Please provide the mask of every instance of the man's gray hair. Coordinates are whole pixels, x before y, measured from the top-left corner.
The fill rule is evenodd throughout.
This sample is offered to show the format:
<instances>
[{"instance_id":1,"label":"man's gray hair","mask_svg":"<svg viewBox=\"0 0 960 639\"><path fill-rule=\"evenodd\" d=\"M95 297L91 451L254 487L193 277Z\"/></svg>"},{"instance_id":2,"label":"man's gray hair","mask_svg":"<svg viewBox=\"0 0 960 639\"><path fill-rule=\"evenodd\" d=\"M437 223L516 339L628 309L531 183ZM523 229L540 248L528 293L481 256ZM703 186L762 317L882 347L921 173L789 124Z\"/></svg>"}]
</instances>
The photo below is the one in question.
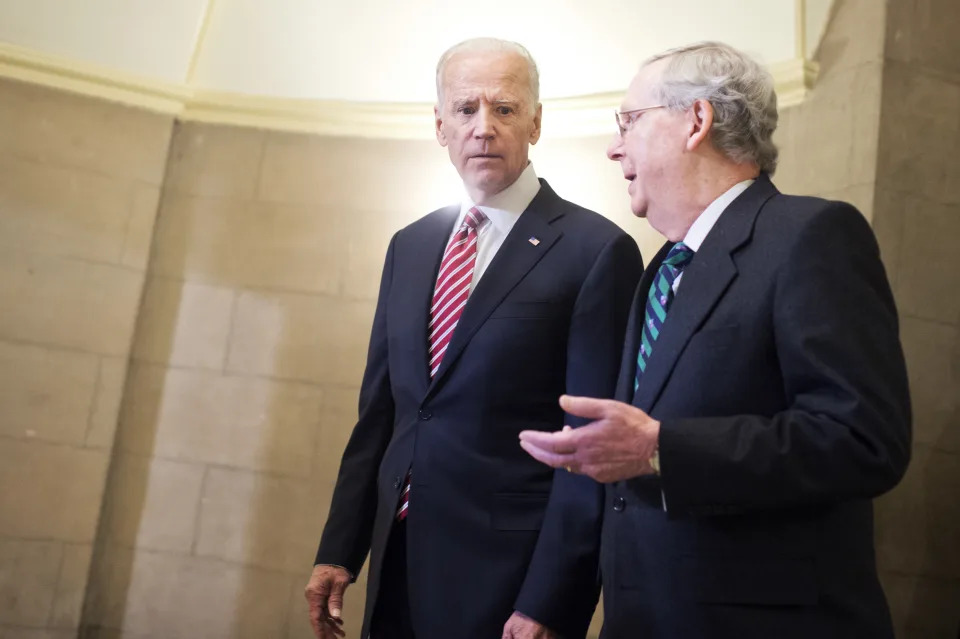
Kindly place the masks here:
<instances>
[{"instance_id":1,"label":"man's gray hair","mask_svg":"<svg viewBox=\"0 0 960 639\"><path fill-rule=\"evenodd\" d=\"M662 59L667 59L658 90L661 104L671 109L686 110L698 99L706 100L713 106L714 116L711 132L711 141L725 156L736 162L755 162L762 171L772 175L777 167L778 151L771 138L778 124L777 102L772 75L754 59L726 44L715 42L702 42L660 53L647 60L645 66Z\"/></svg>"},{"instance_id":2,"label":"man's gray hair","mask_svg":"<svg viewBox=\"0 0 960 639\"><path fill-rule=\"evenodd\" d=\"M500 39L483 37L465 40L451 47L441 56L436 69L436 86L439 105L443 105L443 81L446 64L456 55L467 53L487 53L492 52L517 54L526 61L531 101L530 109L535 110L539 100L539 74L537 64L527 49L518 43Z\"/></svg>"}]
</instances>

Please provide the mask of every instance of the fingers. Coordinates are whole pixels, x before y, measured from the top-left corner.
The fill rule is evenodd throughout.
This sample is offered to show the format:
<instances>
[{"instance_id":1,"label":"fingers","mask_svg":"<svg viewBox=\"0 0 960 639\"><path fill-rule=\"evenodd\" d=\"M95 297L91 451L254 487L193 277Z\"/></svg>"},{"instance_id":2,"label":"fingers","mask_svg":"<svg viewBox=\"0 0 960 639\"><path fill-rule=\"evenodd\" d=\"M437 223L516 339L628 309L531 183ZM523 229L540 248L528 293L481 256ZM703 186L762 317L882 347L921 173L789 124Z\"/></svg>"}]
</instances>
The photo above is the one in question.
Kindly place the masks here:
<instances>
[{"instance_id":1,"label":"fingers","mask_svg":"<svg viewBox=\"0 0 960 639\"><path fill-rule=\"evenodd\" d=\"M343 623L342 619L335 619L324 614L318 609L311 608L310 617L311 626L315 636L319 639L334 639L334 637L344 637L345 633L342 627Z\"/></svg>"},{"instance_id":2,"label":"fingers","mask_svg":"<svg viewBox=\"0 0 960 639\"><path fill-rule=\"evenodd\" d=\"M319 639L327 639L329 635L326 632L326 612L327 598L320 593L320 588L312 582L308 586L305 592L305 596L309 605L309 617L315 636Z\"/></svg>"},{"instance_id":3,"label":"fingers","mask_svg":"<svg viewBox=\"0 0 960 639\"><path fill-rule=\"evenodd\" d=\"M325 633L321 626L321 614L319 608L311 603L310 607L309 618L315 636L319 639L325 639Z\"/></svg>"},{"instance_id":4,"label":"fingers","mask_svg":"<svg viewBox=\"0 0 960 639\"><path fill-rule=\"evenodd\" d=\"M315 636L319 639L332 639L335 637L343 637L345 634L342 628L343 623L342 619L336 619L328 615L316 605L310 605L310 622Z\"/></svg>"},{"instance_id":5,"label":"fingers","mask_svg":"<svg viewBox=\"0 0 960 639\"><path fill-rule=\"evenodd\" d=\"M527 453L542 463L554 468L569 468L572 473L578 465L572 454L560 454L540 447L528 441L522 439L519 444Z\"/></svg>"},{"instance_id":6,"label":"fingers","mask_svg":"<svg viewBox=\"0 0 960 639\"><path fill-rule=\"evenodd\" d=\"M516 620L515 616L511 616L505 624L502 633L501 639L517 639L518 635L514 631L516 626L515 621Z\"/></svg>"},{"instance_id":7,"label":"fingers","mask_svg":"<svg viewBox=\"0 0 960 639\"><path fill-rule=\"evenodd\" d=\"M343 601L344 593L348 583L340 581L334 581L331 587L330 594L328 598L327 607L330 616L336 619L340 619L343 606Z\"/></svg>"},{"instance_id":8,"label":"fingers","mask_svg":"<svg viewBox=\"0 0 960 639\"><path fill-rule=\"evenodd\" d=\"M345 636L342 626L343 622L341 618L344 592L349 583L349 573L342 569L332 570L325 566L316 566L304 593L309 605L309 616L312 629L317 639L332 639Z\"/></svg>"},{"instance_id":9,"label":"fingers","mask_svg":"<svg viewBox=\"0 0 960 639\"><path fill-rule=\"evenodd\" d=\"M521 442L525 442L550 453L563 454L571 454L576 451L576 439L578 436L576 430L564 428L564 430L555 432L548 432L527 430L520 433L519 437Z\"/></svg>"},{"instance_id":10,"label":"fingers","mask_svg":"<svg viewBox=\"0 0 960 639\"><path fill-rule=\"evenodd\" d=\"M564 395L560 397L560 405L563 410L569 414L594 420L602 419L608 416L611 410L618 403L612 400L600 399Z\"/></svg>"},{"instance_id":11,"label":"fingers","mask_svg":"<svg viewBox=\"0 0 960 639\"><path fill-rule=\"evenodd\" d=\"M329 637L338 637L342 638L346 636L346 634L342 627L343 622L339 619L328 618L326 627Z\"/></svg>"}]
</instances>

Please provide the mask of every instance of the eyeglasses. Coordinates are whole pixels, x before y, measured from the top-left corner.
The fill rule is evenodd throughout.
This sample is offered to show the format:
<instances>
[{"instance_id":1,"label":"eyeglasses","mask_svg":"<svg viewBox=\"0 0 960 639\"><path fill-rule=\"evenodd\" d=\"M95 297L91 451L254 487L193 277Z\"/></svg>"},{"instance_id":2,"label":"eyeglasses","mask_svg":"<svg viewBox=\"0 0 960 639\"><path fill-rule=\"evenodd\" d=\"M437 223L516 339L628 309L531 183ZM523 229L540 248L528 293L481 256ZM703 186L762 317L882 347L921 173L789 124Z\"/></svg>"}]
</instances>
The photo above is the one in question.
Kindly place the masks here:
<instances>
[{"instance_id":1,"label":"eyeglasses","mask_svg":"<svg viewBox=\"0 0 960 639\"><path fill-rule=\"evenodd\" d=\"M657 105L625 111L615 111L615 116L620 136L622 137L630 128L633 124L644 112L655 109L666 108L666 105Z\"/></svg>"}]
</instances>

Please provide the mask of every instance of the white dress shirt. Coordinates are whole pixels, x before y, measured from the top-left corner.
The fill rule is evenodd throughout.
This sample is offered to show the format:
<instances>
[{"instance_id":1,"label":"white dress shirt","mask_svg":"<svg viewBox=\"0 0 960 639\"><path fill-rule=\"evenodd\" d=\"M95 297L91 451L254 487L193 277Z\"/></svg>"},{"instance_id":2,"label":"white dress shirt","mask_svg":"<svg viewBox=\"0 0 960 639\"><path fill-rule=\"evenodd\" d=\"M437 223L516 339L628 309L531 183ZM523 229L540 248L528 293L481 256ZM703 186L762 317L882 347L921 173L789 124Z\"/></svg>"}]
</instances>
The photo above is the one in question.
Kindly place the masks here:
<instances>
[{"instance_id":1,"label":"white dress shirt","mask_svg":"<svg viewBox=\"0 0 960 639\"><path fill-rule=\"evenodd\" d=\"M476 205L468 194L464 196L459 215L451 233L450 239L457 233L468 211L475 206L487 216L489 223L484 224L479 231L477 242L477 256L470 287L471 293L482 276L518 219L540 190L540 184L531 162L527 166L516 181L497 195L493 196L488 204Z\"/></svg>"}]
</instances>

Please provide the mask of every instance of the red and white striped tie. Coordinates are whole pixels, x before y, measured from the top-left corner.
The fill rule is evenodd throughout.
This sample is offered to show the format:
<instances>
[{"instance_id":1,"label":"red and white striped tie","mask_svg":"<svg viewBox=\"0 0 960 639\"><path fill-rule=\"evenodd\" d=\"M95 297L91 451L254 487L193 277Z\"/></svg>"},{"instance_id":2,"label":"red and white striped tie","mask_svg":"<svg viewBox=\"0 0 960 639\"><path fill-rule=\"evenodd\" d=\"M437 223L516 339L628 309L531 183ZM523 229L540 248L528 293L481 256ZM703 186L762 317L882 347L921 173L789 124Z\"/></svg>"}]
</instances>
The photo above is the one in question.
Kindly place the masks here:
<instances>
[{"instance_id":1,"label":"red and white striped tie","mask_svg":"<svg viewBox=\"0 0 960 639\"><path fill-rule=\"evenodd\" d=\"M469 295L476 262L478 233L488 218L478 208L472 207L465 216L462 224L448 244L440 265L430 311L431 318L428 327L429 365L431 379L437 373ZM408 471L400 499L400 504L396 515L398 520L403 520L406 516L409 503L410 483L411 476Z\"/></svg>"}]
</instances>

